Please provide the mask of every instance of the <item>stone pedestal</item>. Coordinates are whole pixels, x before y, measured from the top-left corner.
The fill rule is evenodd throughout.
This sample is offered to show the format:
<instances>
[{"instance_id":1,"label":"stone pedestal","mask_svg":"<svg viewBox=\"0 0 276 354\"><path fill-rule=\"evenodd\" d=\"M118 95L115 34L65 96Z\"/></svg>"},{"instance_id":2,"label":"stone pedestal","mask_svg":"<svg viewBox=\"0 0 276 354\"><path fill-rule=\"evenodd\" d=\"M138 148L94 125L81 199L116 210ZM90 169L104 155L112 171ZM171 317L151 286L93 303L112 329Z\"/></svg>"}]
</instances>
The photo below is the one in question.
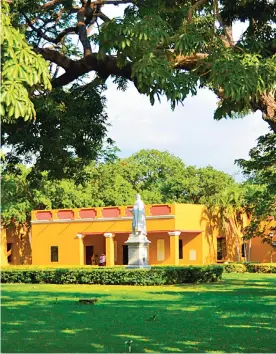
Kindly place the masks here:
<instances>
[{"instance_id":1,"label":"stone pedestal","mask_svg":"<svg viewBox=\"0 0 276 354\"><path fill-rule=\"evenodd\" d=\"M148 269L152 268L148 264L148 245L150 242L145 234L140 233L142 232L137 232L134 234L130 234L128 240L124 243L129 246L128 247L128 266L125 267L128 268L144 268Z\"/></svg>"}]
</instances>

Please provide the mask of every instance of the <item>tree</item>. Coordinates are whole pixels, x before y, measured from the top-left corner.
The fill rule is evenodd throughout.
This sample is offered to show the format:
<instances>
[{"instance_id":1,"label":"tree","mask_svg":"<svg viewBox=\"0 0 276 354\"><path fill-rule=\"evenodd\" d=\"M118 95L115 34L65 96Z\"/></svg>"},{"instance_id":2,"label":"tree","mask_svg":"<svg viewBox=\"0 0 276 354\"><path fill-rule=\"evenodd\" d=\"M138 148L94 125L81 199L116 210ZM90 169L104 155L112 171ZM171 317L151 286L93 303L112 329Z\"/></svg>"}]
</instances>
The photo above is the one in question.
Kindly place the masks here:
<instances>
[{"instance_id":1,"label":"tree","mask_svg":"<svg viewBox=\"0 0 276 354\"><path fill-rule=\"evenodd\" d=\"M181 203L204 204L212 197L218 194L228 187L236 184L233 178L226 174L211 167L197 168L193 166L186 166L181 159L167 152L151 149L149 150L142 150L125 159L118 160L116 164L110 165L108 174L111 176L121 176L125 184L133 188L129 189L130 202L133 203L132 199L135 192L141 193L143 200L147 203L170 203L174 202ZM102 186L102 190L105 191L105 186ZM101 173L102 176L107 173ZM94 180L98 180L97 176ZM104 170L107 167L103 166Z\"/></svg>"},{"instance_id":2,"label":"tree","mask_svg":"<svg viewBox=\"0 0 276 354\"><path fill-rule=\"evenodd\" d=\"M25 33L28 42L34 46L34 51L40 54L53 65L61 69L51 82L54 88L65 86L91 72L95 74L104 81L111 75L120 88L125 89L128 81L132 81L139 92L148 95L152 104L163 95L167 97L173 108L190 94L196 95L198 87L207 87L219 97L218 107L215 113L215 119L240 116L252 111L261 110L263 118L276 132L276 117L275 84L276 80L275 37L275 3L269 0L139 0L38 0L30 1L14 0L12 4L12 24L18 27L24 24L28 29ZM127 5L121 18L108 19L104 9L111 5ZM232 34L232 24L237 21L249 23L238 42L234 42ZM72 39L72 35L77 35L82 47L81 53Z\"/></svg>"},{"instance_id":3,"label":"tree","mask_svg":"<svg viewBox=\"0 0 276 354\"><path fill-rule=\"evenodd\" d=\"M35 180L41 177L41 172L48 171L48 178L71 178L78 182L84 181L83 167L92 161L102 157L108 157L110 151L104 151L113 147L113 141L106 138L108 122L105 110L105 100L99 89L95 88L92 83L81 88L77 85L73 85L69 90L57 89L48 95L39 97L34 100L37 115L37 119L26 122L20 117L14 124L2 123L2 143L7 149L5 156L7 168L12 169L19 163L28 163L34 167L29 172L28 178Z\"/></svg>"},{"instance_id":4,"label":"tree","mask_svg":"<svg viewBox=\"0 0 276 354\"><path fill-rule=\"evenodd\" d=\"M243 170L243 173L254 183L262 184L266 184L268 188L272 193L276 194L276 134L270 133L263 136L260 136L257 140L257 146L251 149L249 153L250 159L248 160L243 159L239 159L235 161Z\"/></svg>"},{"instance_id":5,"label":"tree","mask_svg":"<svg viewBox=\"0 0 276 354\"><path fill-rule=\"evenodd\" d=\"M216 170L213 167L209 166L201 168L197 168L193 166L187 166L184 171L178 170L175 175L169 175L164 187L163 192L164 196L169 200L180 202L196 204L203 204L208 203L210 198L212 198L219 193L223 191L228 187L236 184L233 178L224 172Z\"/></svg>"},{"instance_id":6,"label":"tree","mask_svg":"<svg viewBox=\"0 0 276 354\"><path fill-rule=\"evenodd\" d=\"M218 215L217 219L220 226L225 233L227 237L234 235L235 239L236 251L237 259L238 263L241 259L240 248L241 232L243 228L243 217L242 217L244 210L244 191L241 185L236 184L226 188L222 190L218 193L214 195L209 197L206 201L207 208L207 212L211 215Z\"/></svg>"},{"instance_id":7,"label":"tree","mask_svg":"<svg viewBox=\"0 0 276 354\"><path fill-rule=\"evenodd\" d=\"M176 178L180 175L185 173L185 166L182 160L167 152L163 152L153 149L146 150L144 149L128 158L120 160L121 169L124 179L130 183L136 192L141 194L146 203L161 203L168 202L169 198L168 194L165 193L166 184L169 178Z\"/></svg>"},{"instance_id":8,"label":"tree","mask_svg":"<svg viewBox=\"0 0 276 354\"><path fill-rule=\"evenodd\" d=\"M1 16L1 51L2 55L1 68L1 88L0 111L3 122L12 122L21 116L25 121L36 117L36 113L31 98L40 91L45 93L51 89L50 78L47 61L39 54L36 54L27 43L23 35L11 25L9 17L9 8L7 3L2 1L1 6L2 13Z\"/></svg>"},{"instance_id":9,"label":"tree","mask_svg":"<svg viewBox=\"0 0 276 354\"><path fill-rule=\"evenodd\" d=\"M245 185L246 189L245 197L246 199L247 211L251 218L250 224L246 229L246 237L249 239L253 237L261 237L262 241L272 245L273 239L271 236L276 229L274 220L276 220L276 134L270 133L259 138L258 141L257 146L250 150L249 155L250 156L249 160L241 159L235 161L242 168L245 175L249 177L248 181Z\"/></svg>"},{"instance_id":10,"label":"tree","mask_svg":"<svg viewBox=\"0 0 276 354\"><path fill-rule=\"evenodd\" d=\"M30 214L32 210L39 210L55 208L66 208L91 205L91 197L85 193L85 189L82 185L76 186L74 181L66 180L59 180L53 181L48 178L47 172L42 172L39 185L36 185L36 188L32 188L31 183L27 177L30 172L30 169L23 165L17 165L16 169L13 173L4 168L2 175L2 208L1 213L2 225L7 226L17 224L29 224L30 220Z\"/></svg>"}]
</instances>

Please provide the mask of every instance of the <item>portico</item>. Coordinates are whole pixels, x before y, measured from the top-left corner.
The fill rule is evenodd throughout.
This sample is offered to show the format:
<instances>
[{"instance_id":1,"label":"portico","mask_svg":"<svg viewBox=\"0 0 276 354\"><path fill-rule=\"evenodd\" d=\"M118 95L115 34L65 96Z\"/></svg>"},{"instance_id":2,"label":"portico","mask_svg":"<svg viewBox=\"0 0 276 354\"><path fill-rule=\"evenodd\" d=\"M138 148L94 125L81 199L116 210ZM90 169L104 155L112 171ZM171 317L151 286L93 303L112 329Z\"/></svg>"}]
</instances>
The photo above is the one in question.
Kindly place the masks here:
<instances>
[{"instance_id":1,"label":"portico","mask_svg":"<svg viewBox=\"0 0 276 354\"><path fill-rule=\"evenodd\" d=\"M132 216L129 207L88 208L64 210L34 211L32 215L33 265L98 265L99 257L102 253L106 253L106 266L127 265L128 255L126 242L131 232ZM203 253L204 231L199 222L202 206L190 206L193 213L197 213L196 223L191 226L191 217L183 212L183 204L166 204L162 205L146 205L147 238L150 242L147 247L150 265L204 264Z\"/></svg>"}]
</instances>

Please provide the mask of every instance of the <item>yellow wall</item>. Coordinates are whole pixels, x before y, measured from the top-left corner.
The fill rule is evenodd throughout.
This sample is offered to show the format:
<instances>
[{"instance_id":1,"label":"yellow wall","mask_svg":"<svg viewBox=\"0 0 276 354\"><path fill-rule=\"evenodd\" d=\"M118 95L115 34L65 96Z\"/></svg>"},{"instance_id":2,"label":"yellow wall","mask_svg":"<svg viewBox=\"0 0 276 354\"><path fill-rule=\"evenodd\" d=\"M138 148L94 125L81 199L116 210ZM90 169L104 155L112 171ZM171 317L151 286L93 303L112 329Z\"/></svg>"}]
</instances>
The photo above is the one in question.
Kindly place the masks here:
<instances>
[{"instance_id":1,"label":"yellow wall","mask_svg":"<svg viewBox=\"0 0 276 354\"><path fill-rule=\"evenodd\" d=\"M31 237L31 230L25 225L16 225L6 228L2 228L1 233L1 265L8 265L7 244L10 243L12 244L11 258L10 256L11 261L10 264L17 265L28 264L32 264Z\"/></svg>"},{"instance_id":2,"label":"yellow wall","mask_svg":"<svg viewBox=\"0 0 276 354\"><path fill-rule=\"evenodd\" d=\"M69 222L57 219L57 210L52 211L54 216L53 220L44 222L36 223L36 210L31 214L34 221L32 226L33 242L33 265L46 265L55 264L51 262L51 246L58 246L59 250L59 256L58 265L76 265L85 263L85 247L94 245L94 254L100 256L101 253L106 252L106 241L103 233L110 233L115 234L114 241L117 241L117 260L114 264L122 264L123 256L123 245L131 232L132 218L126 220L118 218L113 218L113 220L106 220L101 218L103 208L95 208L99 217L92 221L76 221L79 219L78 215L80 209L73 209L75 219ZM147 220L147 229L149 232L153 230L166 230L170 231L175 229L175 218L157 218ZM150 258L154 260L154 246L150 244ZM122 216L125 217L125 207L119 207ZM150 216L150 205L146 206L147 215ZM81 234L85 237L81 240L76 237L77 234ZM169 253L165 261L161 263L169 263ZM169 242L168 234L166 233L167 242ZM174 211L174 205L170 208ZM153 242L156 237L153 235ZM88 234L93 232L93 236ZM151 240L152 234L149 234ZM166 251L169 252L169 247ZM52 222L56 220L59 222Z\"/></svg>"},{"instance_id":3,"label":"yellow wall","mask_svg":"<svg viewBox=\"0 0 276 354\"><path fill-rule=\"evenodd\" d=\"M166 264L170 264L170 241L169 237L171 237L166 233L156 233L148 235L149 242L150 240L151 242L149 246L149 254L150 264L159 265ZM160 240L164 240L165 249L164 256L164 260L162 261L158 261L157 258L157 241Z\"/></svg>"},{"instance_id":4,"label":"yellow wall","mask_svg":"<svg viewBox=\"0 0 276 354\"><path fill-rule=\"evenodd\" d=\"M95 208L95 218L90 220L80 220L80 211L88 209L73 209L73 220L58 220L58 210L51 210L52 216L51 220L41 221L37 220L37 211L32 211L32 238L27 228L15 228L7 230L7 236L3 233L1 240L2 264L5 264L6 242L13 242L12 264L30 264L32 260L33 265L84 265L86 258L86 246L94 246L94 255L98 255L98 261L101 254L107 251L106 246L108 242L108 251L113 250L113 241L116 241L117 256L116 265L123 264L123 246L131 231L132 218L129 214L126 207L116 207L119 212L119 217L103 218L103 213L109 208ZM224 231L220 229L217 215L208 211L204 205L182 204L156 205L146 205L148 238L151 242L149 246L149 264L208 264L217 262L217 238L226 238L227 255L222 261L237 261L237 249L236 245L237 239L230 229ZM270 246L262 244L259 239L252 239L251 256L251 261L270 262ZM157 261L157 240L164 240L165 250L164 260ZM57 263L51 261L51 246L59 246L59 259ZM157 216L156 211L151 214L152 207L171 209L165 216ZM179 239L182 240L183 250L183 259L176 260L178 251L177 247ZM240 249L242 243L240 226L237 226L237 233ZM109 232L115 236L107 241L103 235ZM180 236L169 236L168 232L174 232L181 231ZM276 247L273 251L273 261L275 262ZM248 225L248 220L244 219L243 226ZM81 234L83 239L78 238L76 234ZM32 241L32 253L31 250L31 239Z\"/></svg>"},{"instance_id":5,"label":"yellow wall","mask_svg":"<svg viewBox=\"0 0 276 354\"><path fill-rule=\"evenodd\" d=\"M262 243L260 238L252 238L251 243L251 248L250 246L249 248L250 242L248 242L247 252L248 252L250 247L250 260L250 261L255 262L266 263L270 263L271 261L271 256L272 258L272 262L276 262L276 247L272 247L272 246L268 244Z\"/></svg>"}]
</instances>

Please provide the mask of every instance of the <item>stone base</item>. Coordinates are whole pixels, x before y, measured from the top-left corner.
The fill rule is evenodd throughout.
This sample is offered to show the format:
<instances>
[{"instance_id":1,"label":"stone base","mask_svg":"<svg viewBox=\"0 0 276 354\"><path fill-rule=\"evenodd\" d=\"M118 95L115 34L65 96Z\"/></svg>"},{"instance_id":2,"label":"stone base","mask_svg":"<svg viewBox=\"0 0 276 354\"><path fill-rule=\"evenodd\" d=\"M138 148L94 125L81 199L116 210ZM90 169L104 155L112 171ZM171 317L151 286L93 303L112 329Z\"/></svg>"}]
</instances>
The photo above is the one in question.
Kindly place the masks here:
<instances>
[{"instance_id":1,"label":"stone base","mask_svg":"<svg viewBox=\"0 0 276 354\"><path fill-rule=\"evenodd\" d=\"M136 269L134 268L138 269L136 268L143 269L151 269L151 266L149 265L128 265L127 264L126 269Z\"/></svg>"},{"instance_id":2,"label":"stone base","mask_svg":"<svg viewBox=\"0 0 276 354\"><path fill-rule=\"evenodd\" d=\"M139 232L138 232L134 234L130 234L128 240L124 243L128 245L128 266L125 268L143 268L150 269L150 266L148 264L148 244L151 242L148 240L146 235Z\"/></svg>"}]
</instances>

